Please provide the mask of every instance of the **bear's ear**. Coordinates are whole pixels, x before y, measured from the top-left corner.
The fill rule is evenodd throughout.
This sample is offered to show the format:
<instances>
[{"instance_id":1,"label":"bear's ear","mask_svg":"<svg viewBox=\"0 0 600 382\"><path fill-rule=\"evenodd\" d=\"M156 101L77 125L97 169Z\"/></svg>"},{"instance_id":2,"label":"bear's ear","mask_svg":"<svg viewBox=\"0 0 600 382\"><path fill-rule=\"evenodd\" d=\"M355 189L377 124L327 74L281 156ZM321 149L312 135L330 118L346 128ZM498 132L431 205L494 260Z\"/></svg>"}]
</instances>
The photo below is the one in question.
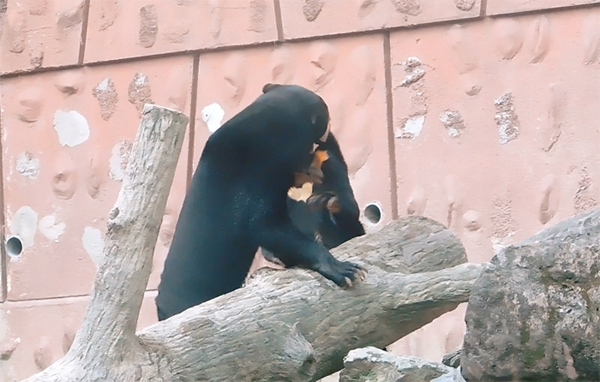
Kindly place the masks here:
<instances>
[{"instance_id":1,"label":"bear's ear","mask_svg":"<svg viewBox=\"0 0 600 382\"><path fill-rule=\"evenodd\" d=\"M263 94L268 92L276 88L282 86L278 84L276 84L268 83L264 85L262 90Z\"/></svg>"},{"instance_id":2,"label":"bear's ear","mask_svg":"<svg viewBox=\"0 0 600 382\"><path fill-rule=\"evenodd\" d=\"M318 113L316 113L311 116L311 123L313 127L317 127L318 125L322 123L322 116ZM328 121L326 129L322 136L318 138L321 143L327 142L326 141L330 132L330 121Z\"/></svg>"},{"instance_id":3,"label":"bear's ear","mask_svg":"<svg viewBox=\"0 0 600 382\"><path fill-rule=\"evenodd\" d=\"M319 139L320 142L325 143L327 140L331 130L331 121L329 121L327 125L327 127L325 132Z\"/></svg>"}]
</instances>

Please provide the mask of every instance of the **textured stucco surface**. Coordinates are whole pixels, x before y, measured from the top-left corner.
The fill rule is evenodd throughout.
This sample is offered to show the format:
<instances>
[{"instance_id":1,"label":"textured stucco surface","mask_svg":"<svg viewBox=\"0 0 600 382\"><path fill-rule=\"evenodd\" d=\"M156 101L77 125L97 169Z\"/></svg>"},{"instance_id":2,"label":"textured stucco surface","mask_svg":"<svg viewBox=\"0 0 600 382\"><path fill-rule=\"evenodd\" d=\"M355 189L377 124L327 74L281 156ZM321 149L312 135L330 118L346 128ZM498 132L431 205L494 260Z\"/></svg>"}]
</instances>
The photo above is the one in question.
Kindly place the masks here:
<instances>
[{"instance_id":1,"label":"textured stucco surface","mask_svg":"<svg viewBox=\"0 0 600 382\"><path fill-rule=\"evenodd\" d=\"M596 0L396 0L382 1L360 0L0 0L0 107L3 241L0 278L0 381L19 380L47 366L63 354L81 320L101 250L106 217L117 196L128 150L138 126L140 109L148 101L182 110L192 117L157 244L153 270L139 323L140 328L155 321L153 295L191 172L210 133L252 101L266 82L298 83L321 94L330 107L333 130L338 137L350 168L350 178L362 211L372 204L381 209L381 222L374 224L362 216L369 232L398 216L417 214L434 218L451 228L465 244L471 262L487 261L504 245L523 239L569 216L596 206L600 200L600 1ZM392 351L439 361L442 355L459 347L464 333L463 306L393 344Z\"/></svg>"}]
</instances>

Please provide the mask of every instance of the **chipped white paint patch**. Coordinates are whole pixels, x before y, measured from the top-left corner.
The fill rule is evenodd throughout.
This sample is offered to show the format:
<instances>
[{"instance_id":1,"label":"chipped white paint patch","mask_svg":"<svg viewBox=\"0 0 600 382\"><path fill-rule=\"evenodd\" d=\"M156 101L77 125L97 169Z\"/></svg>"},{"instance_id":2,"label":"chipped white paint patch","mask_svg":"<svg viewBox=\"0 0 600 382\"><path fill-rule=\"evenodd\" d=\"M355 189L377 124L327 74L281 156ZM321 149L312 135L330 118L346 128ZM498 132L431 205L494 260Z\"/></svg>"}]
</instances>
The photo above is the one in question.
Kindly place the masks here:
<instances>
[{"instance_id":1,"label":"chipped white paint patch","mask_svg":"<svg viewBox=\"0 0 600 382\"><path fill-rule=\"evenodd\" d=\"M420 134L424 126L425 116L423 115L413 117L409 118L405 124L404 129L405 132L412 135L414 137L418 137Z\"/></svg>"},{"instance_id":2,"label":"chipped white paint patch","mask_svg":"<svg viewBox=\"0 0 600 382\"><path fill-rule=\"evenodd\" d=\"M111 156L109 160L109 175L111 179L119 181L123 180L125 176L125 171L132 145L130 142L125 140L118 143L113 147L111 152Z\"/></svg>"},{"instance_id":3,"label":"chipped white paint patch","mask_svg":"<svg viewBox=\"0 0 600 382\"><path fill-rule=\"evenodd\" d=\"M502 239L497 237L491 237L491 241L493 250L495 255L497 255L500 251L506 247L506 245L502 244Z\"/></svg>"},{"instance_id":4,"label":"chipped white paint patch","mask_svg":"<svg viewBox=\"0 0 600 382\"><path fill-rule=\"evenodd\" d=\"M48 239L54 241L58 241L58 239L64 232L67 225L63 222L57 222L55 215L47 215L40 219L38 227L39 231Z\"/></svg>"},{"instance_id":5,"label":"chipped white paint patch","mask_svg":"<svg viewBox=\"0 0 600 382\"><path fill-rule=\"evenodd\" d=\"M82 238L82 243L85 250L91 258L97 267L98 267L103 254L104 244L102 234L99 229L91 227L85 227L84 232Z\"/></svg>"},{"instance_id":6,"label":"chipped white paint patch","mask_svg":"<svg viewBox=\"0 0 600 382\"><path fill-rule=\"evenodd\" d=\"M53 125L58 134L59 142L62 146L74 147L88 140L89 139L90 131L88 123L85 117L76 111L69 111L57 110L54 115Z\"/></svg>"},{"instance_id":7,"label":"chipped white paint patch","mask_svg":"<svg viewBox=\"0 0 600 382\"><path fill-rule=\"evenodd\" d=\"M109 160L109 175L111 179L119 181L123 180L125 175L122 166L122 159L120 153L120 149L121 145L117 144L112 148L112 152L111 156Z\"/></svg>"},{"instance_id":8,"label":"chipped white paint patch","mask_svg":"<svg viewBox=\"0 0 600 382\"><path fill-rule=\"evenodd\" d=\"M410 139L418 137L422 131L424 125L425 119L425 115L418 115L406 119L403 126L395 131L395 138L408 138Z\"/></svg>"},{"instance_id":9,"label":"chipped white paint patch","mask_svg":"<svg viewBox=\"0 0 600 382\"><path fill-rule=\"evenodd\" d=\"M509 233L508 232L507 236L503 237L492 236L490 239L495 256L496 255L497 255L505 248L510 244L506 244L506 239L508 239L514 235L516 233L513 231Z\"/></svg>"},{"instance_id":10,"label":"chipped white paint patch","mask_svg":"<svg viewBox=\"0 0 600 382\"><path fill-rule=\"evenodd\" d=\"M202 108L202 118L211 133L215 132L220 126L225 114L224 109L217 103L212 103Z\"/></svg>"},{"instance_id":11,"label":"chipped white paint patch","mask_svg":"<svg viewBox=\"0 0 600 382\"><path fill-rule=\"evenodd\" d=\"M7 337L8 333L9 334L7 318L6 317L6 313L4 309L3 309L1 310L0 311L0 342L4 342Z\"/></svg>"},{"instance_id":12,"label":"chipped white paint patch","mask_svg":"<svg viewBox=\"0 0 600 382\"><path fill-rule=\"evenodd\" d=\"M23 206L11 217L9 225L11 235L18 237L22 241L23 249L32 246L34 242L34 238L37 227L38 215L30 206Z\"/></svg>"},{"instance_id":13,"label":"chipped white paint patch","mask_svg":"<svg viewBox=\"0 0 600 382\"><path fill-rule=\"evenodd\" d=\"M446 128L449 136L455 138L460 137L461 131L465 129L465 124L460 114L457 110L446 110L440 115L439 119Z\"/></svg>"},{"instance_id":14,"label":"chipped white paint patch","mask_svg":"<svg viewBox=\"0 0 600 382\"><path fill-rule=\"evenodd\" d=\"M101 91L105 91L107 90L109 86L110 80L109 78L105 78L96 86L96 90Z\"/></svg>"},{"instance_id":15,"label":"chipped white paint patch","mask_svg":"<svg viewBox=\"0 0 600 382\"><path fill-rule=\"evenodd\" d=\"M426 74L425 70L421 67L422 63L418 57L408 57L406 62L403 63L405 68L406 76L402 81L400 85L405 87L410 85L420 80Z\"/></svg>"},{"instance_id":16,"label":"chipped white paint patch","mask_svg":"<svg viewBox=\"0 0 600 382\"><path fill-rule=\"evenodd\" d=\"M511 93L506 93L495 100L496 113L494 117L498 128L500 144L505 144L512 140L516 139L519 135L520 129L520 123L515 110L513 97Z\"/></svg>"},{"instance_id":17,"label":"chipped white paint patch","mask_svg":"<svg viewBox=\"0 0 600 382\"><path fill-rule=\"evenodd\" d=\"M148 78L145 74L141 73L137 73L135 77L135 85L140 86L142 86L148 83Z\"/></svg>"},{"instance_id":18,"label":"chipped white paint patch","mask_svg":"<svg viewBox=\"0 0 600 382\"><path fill-rule=\"evenodd\" d=\"M32 154L28 152L23 152L18 155L16 159L16 169L18 173L33 180L36 179L39 174L40 164L39 158L34 158Z\"/></svg>"}]
</instances>

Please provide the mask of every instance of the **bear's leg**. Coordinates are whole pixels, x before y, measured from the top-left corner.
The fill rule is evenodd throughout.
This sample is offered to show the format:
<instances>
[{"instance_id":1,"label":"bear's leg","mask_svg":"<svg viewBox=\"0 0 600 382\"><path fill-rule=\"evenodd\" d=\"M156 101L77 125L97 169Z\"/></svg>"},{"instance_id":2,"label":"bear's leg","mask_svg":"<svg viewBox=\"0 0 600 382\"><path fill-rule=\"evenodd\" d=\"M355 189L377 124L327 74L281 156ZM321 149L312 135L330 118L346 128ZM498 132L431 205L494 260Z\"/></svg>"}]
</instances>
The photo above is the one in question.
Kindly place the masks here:
<instances>
[{"instance_id":1,"label":"bear's leg","mask_svg":"<svg viewBox=\"0 0 600 382\"><path fill-rule=\"evenodd\" d=\"M365 278L366 274L366 270L359 265L351 262L337 260L331 254L323 245L309 238L291 224L280 224L277 226L264 227L259 234L260 246L276 254L278 259L288 267L298 266L316 271L326 278L332 281L340 287L352 286L354 282Z\"/></svg>"}]
</instances>

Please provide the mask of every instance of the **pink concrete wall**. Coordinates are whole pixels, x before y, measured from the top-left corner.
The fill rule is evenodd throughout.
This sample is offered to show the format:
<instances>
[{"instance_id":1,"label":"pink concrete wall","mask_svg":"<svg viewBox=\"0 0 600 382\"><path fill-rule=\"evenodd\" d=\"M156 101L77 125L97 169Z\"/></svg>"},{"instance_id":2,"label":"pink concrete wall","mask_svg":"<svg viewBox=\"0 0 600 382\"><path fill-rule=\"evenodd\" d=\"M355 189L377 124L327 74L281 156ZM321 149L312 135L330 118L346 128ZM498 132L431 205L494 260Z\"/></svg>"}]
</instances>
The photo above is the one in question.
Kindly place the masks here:
<instances>
[{"instance_id":1,"label":"pink concrete wall","mask_svg":"<svg viewBox=\"0 0 600 382\"><path fill-rule=\"evenodd\" d=\"M333 127L349 164L351 180L361 209L373 204L382 210L381 222L362 217L368 231L375 231L392 219L410 214L426 215L448 225L464 242L471 262L487 261L503 246L526 237L573 214L596 206L600 198L600 0L209 0L7 0L0 0L0 99L3 240L0 279L0 381L15 381L44 368L64 354L81 320L103 242L106 215L116 199L129 148L138 126L140 107L148 101L182 110L192 117L157 245L154 266L139 326L155 322L153 296L189 177L213 125L224 122L254 99L265 82L297 83L319 92L330 105ZM438 360L442 354L460 346L464 329L464 305L393 345L393 351Z\"/></svg>"}]
</instances>

